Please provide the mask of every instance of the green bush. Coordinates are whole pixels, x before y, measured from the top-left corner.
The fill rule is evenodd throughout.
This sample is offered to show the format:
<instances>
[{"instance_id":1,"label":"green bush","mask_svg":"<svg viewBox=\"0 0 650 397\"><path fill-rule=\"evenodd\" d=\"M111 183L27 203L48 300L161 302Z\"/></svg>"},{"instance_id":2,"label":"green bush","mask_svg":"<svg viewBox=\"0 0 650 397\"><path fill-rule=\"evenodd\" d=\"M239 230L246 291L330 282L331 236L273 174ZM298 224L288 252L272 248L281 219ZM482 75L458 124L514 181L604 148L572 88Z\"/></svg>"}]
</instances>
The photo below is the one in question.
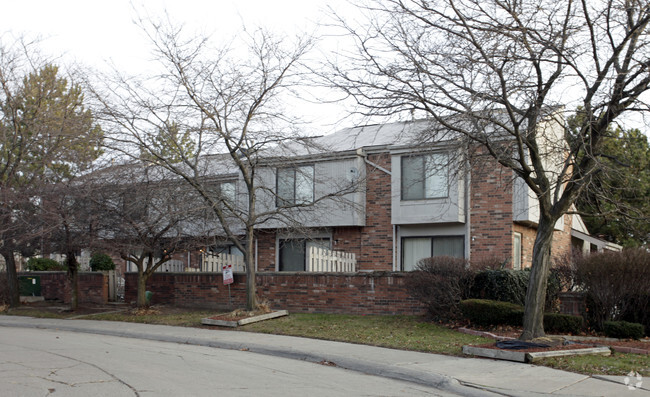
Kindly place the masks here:
<instances>
[{"instance_id":1,"label":"green bush","mask_svg":"<svg viewBox=\"0 0 650 397\"><path fill-rule=\"evenodd\" d=\"M563 333L577 334L581 332L583 327L583 318L580 316L556 313L544 313L544 328L545 332L556 333Z\"/></svg>"},{"instance_id":2,"label":"green bush","mask_svg":"<svg viewBox=\"0 0 650 397\"><path fill-rule=\"evenodd\" d=\"M102 253L95 253L91 256L89 264L92 271L106 271L115 269L115 265L112 259L109 255Z\"/></svg>"},{"instance_id":3,"label":"green bush","mask_svg":"<svg viewBox=\"0 0 650 397\"><path fill-rule=\"evenodd\" d=\"M590 326L598 330L604 330L604 321L629 321L643 324L650 332L650 265L650 253L642 248L624 250L620 252L612 252L592 253L576 261L576 278L579 285L586 294L587 312L587 320Z\"/></svg>"},{"instance_id":4,"label":"green bush","mask_svg":"<svg viewBox=\"0 0 650 397\"><path fill-rule=\"evenodd\" d=\"M479 272L475 275L471 295L472 298L500 301L523 305L525 301L526 291L530 272L507 269L486 269Z\"/></svg>"},{"instance_id":5,"label":"green bush","mask_svg":"<svg viewBox=\"0 0 650 397\"><path fill-rule=\"evenodd\" d=\"M461 300L460 307L464 317L469 320L472 324L484 326L497 325L521 326L523 322L524 307L519 305L508 302L489 300L475 299ZM583 322L582 317L555 313L546 313L544 316L544 327L546 332L567 333L577 334L582 330Z\"/></svg>"},{"instance_id":6,"label":"green bush","mask_svg":"<svg viewBox=\"0 0 650 397\"><path fill-rule=\"evenodd\" d=\"M633 323L622 321L605 321L603 325L603 329L606 335L609 337L625 339L631 338L632 339L639 339L643 337L645 332L642 324L637 323Z\"/></svg>"},{"instance_id":7,"label":"green bush","mask_svg":"<svg viewBox=\"0 0 650 397\"><path fill-rule=\"evenodd\" d=\"M475 274L470 294L470 298L493 300L508 302L520 305L524 305L530 276L530 269L519 270L507 269L485 269ZM552 307L560 290L560 277L552 268L548 280L545 307L548 309Z\"/></svg>"},{"instance_id":8,"label":"green bush","mask_svg":"<svg viewBox=\"0 0 650 397\"><path fill-rule=\"evenodd\" d=\"M467 296L467 292L472 279L472 273L468 268L467 263L464 259L443 256L422 259L416 270L408 274L406 281L411 294L426 305L430 316L438 320L448 320L457 318L459 313L458 306L459 302Z\"/></svg>"},{"instance_id":9,"label":"green bush","mask_svg":"<svg viewBox=\"0 0 650 397\"><path fill-rule=\"evenodd\" d=\"M521 326L523 323L523 315L524 311L523 306L508 302L479 299L469 299L460 302L460 308L463 316L473 324L486 326L493 325L502 325Z\"/></svg>"},{"instance_id":10,"label":"green bush","mask_svg":"<svg viewBox=\"0 0 650 397\"><path fill-rule=\"evenodd\" d=\"M66 270L64 265L52 259L48 258L37 258L33 257L28 259L26 269L30 271L59 271Z\"/></svg>"}]
</instances>

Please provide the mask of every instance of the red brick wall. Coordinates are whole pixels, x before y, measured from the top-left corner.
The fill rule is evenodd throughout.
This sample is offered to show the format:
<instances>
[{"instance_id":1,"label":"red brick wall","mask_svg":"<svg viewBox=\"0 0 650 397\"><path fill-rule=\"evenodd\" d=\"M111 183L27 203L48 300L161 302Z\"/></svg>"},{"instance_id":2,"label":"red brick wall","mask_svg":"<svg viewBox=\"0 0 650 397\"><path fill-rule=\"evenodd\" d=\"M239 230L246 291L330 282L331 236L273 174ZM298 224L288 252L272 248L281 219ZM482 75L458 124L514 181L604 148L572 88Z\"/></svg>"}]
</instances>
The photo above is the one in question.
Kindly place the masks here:
<instances>
[{"instance_id":1,"label":"red brick wall","mask_svg":"<svg viewBox=\"0 0 650 397\"><path fill-rule=\"evenodd\" d=\"M563 230L556 230L554 233L552 247L552 257L562 257L566 255L570 255L572 251L571 238L572 215L564 215L564 226Z\"/></svg>"},{"instance_id":2,"label":"red brick wall","mask_svg":"<svg viewBox=\"0 0 650 397\"><path fill-rule=\"evenodd\" d=\"M572 251L571 240L571 221L572 217L569 215L564 215L564 226L563 230L555 230L554 233L552 247L552 258L561 258L565 255L570 255ZM532 263L533 248L536 236L537 230L535 227L530 227L519 224L514 224L513 230L522 234L522 267L530 267Z\"/></svg>"},{"instance_id":3,"label":"red brick wall","mask_svg":"<svg viewBox=\"0 0 650 397\"><path fill-rule=\"evenodd\" d=\"M514 232L519 232L522 236L522 257L521 261L522 265L522 268L527 268L531 266L532 260L533 248L536 236L536 229L534 228L519 224L514 224L513 228Z\"/></svg>"},{"instance_id":4,"label":"red brick wall","mask_svg":"<svg viewBox=\"0 0 650 397\"><path fill-rule=\"evenodd\" d=\"M108 277L104 273L98 272L82 272L78 274L78 281L79 293L78 298L80 304L104 304L108 302ZM59 300L65 303L71 303L70 285L66 272L30 272L18 274L21 276L39 276L41 285L41 294L47 300Z\"/></svg>"},{"instance_id":5,"label":"red brick wall","mask_svg":"<svg viewBox=\"0 0 650 397\"><path fill-rule=\"evenodd\" d=\"M257 239L258 271L276 271L276 233L273 231L261 231L256 234Z\"/></svg>"},{"instance_id":6,"label":"red brick wall","mask_svg":"<svg viewBox=\"0 0 650 397\"><path fill-rule=\"evenodd\" d=\"M392 244L393 234L391 220L391 176L369 164L366 167L367 177L366 204L366 226L361 228L360 245L361 254L357 256L357 270L371 270L392 271L393 248ZM369 155L367 160L388 170L391 170L391 158L389 153Z\"/></svg>"},{"instance_id":7,"label":"red brick wall","mask_svg":"<svg viewBox=\"0 0 650 397\"><path fill-rule=\"evenodd\" d=\"M422 314L426 311L419 302L410 296L405 284L405 273L335 274L296 273L258 273L257 278L257 293L259 298L268 301L273 309L286 309L292 312L300 312L366 314ZM221 273L155 273L149 280L147 289L153 292L152 303L225 309L241 307L245 304L245 274L235 274L235 281L230 288L230 299L227 285L223 286ZM125 298L127 302L135 301L136 295L137 273L126 273Z\"/></svg>"},{"instance_id":8,"label":"red brick wall","mask_svg":"<svg viewBox=\"0 0 650 397\"><path fill-rule=\"evenodd\" d=\"M512 171L500 166L494 159L482 158L472 167L470 193L470 217L471 227L470 248L472 261L481 261L493 259L500 261L508 259L508 263L512 265L513 202Z\"/></svg>"}]
</instances>

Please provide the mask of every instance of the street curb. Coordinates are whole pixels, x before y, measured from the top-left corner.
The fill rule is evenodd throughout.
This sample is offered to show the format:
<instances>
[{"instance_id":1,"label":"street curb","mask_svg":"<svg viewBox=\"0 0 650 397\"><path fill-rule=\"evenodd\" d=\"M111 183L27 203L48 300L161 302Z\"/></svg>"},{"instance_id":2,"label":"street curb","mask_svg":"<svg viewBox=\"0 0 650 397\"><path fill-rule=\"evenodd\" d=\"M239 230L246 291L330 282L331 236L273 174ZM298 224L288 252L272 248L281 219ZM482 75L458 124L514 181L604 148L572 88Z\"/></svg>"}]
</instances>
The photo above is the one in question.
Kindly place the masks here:
<instances>
[{"instance_id":1,"label":"street curb","mask_svg":"<svg viewBox=\"0 0 650 397\"><path fill-rule=\"evenodd\" d=\"M71 324L61 324L61 322L73 322L79 320L72 320L46 319L57 321L57 324L33 323L19 320L21 316L12 316L11 322L4 322L0 316L0 326L19 328L47 329L83 333L131 338L210 347L223 349L245 351L260 354L317 363L325 361L333 363L339 368L433 387L448 392L468 397L503 396L503 394L489 391L480 386L469 384L461 384L458 380L441 374L411 370L404 368L399 369L394 366L351 358L334 354L316 354L303 350L250 343L230 342L222 340L209 340L199 337L185 337L134 331L126 329L119 330L89 328ZM162 327L179 328L177 327L156 325ZM26 316L25 319L34 319ZM84 321L95 321L93 320L80 320ZM107 321L111 323L120 323Z\"/></svg>"}]
</instances>

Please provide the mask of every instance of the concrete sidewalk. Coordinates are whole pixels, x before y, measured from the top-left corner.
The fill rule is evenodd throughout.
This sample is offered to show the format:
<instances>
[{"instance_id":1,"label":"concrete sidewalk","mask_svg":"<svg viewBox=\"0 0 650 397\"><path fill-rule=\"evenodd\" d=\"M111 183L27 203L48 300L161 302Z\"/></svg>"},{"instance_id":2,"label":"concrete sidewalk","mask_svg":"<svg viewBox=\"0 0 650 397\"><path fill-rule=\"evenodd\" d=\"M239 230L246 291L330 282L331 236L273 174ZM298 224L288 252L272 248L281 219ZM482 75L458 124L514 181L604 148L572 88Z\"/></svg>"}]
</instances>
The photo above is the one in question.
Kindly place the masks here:
<instances>
[{"instance_id":1,"label":"concrete sidewalk","mask_svg":"<svg viewBox=\"0 0 650 397\"><path fill-rule=\"evenodd\" d=\"M644 381L642 389L629 389L624 383L624 377L587 376L533 365L485 359L455 357L304 338L241 332L105 321L45 319L15 316L0 316L0 326L23 328L41 328L117 336L241 350L308 361L317 363L327 361L345 369L432 386L453 394L467 396L532 396L545 395L570 396L650 396L650 379Z\"/></svg>"}]
</instances>

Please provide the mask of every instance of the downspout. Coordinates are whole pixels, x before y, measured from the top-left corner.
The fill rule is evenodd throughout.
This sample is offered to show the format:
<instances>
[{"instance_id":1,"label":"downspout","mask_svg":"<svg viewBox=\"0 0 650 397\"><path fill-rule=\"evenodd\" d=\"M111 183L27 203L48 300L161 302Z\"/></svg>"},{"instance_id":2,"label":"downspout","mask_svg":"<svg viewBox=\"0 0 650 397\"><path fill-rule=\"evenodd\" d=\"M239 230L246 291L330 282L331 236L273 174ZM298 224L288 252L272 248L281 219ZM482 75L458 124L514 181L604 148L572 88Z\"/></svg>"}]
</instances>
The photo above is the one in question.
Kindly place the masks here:
<instances>
[{"instance_id":1,"label":"downspout","mask_svg":"<svg viewBox=\"0 0 650 397\"><path fill-rule=\"evenodd\" d=\"M388 170L380 166L379 165L368 160L367 155L363 149L359 148L358 150L357 148L357 155L363 157L365 163L370 165L375 168L380 170L385 173L389 175L392 175L391 171Z\"/></svg>"},{"instance_id":2,"label":"downspout","mask_svg":"<svg viewBox=\"0 0 650 397\"><path fill-rule=\"evenodd\" d=\"M469 143L468 141L466 154L465 167L464 190L464 207L465 217L466 253L466 258L468 262L471 260L471 242L472 244L471 228L470 194L471 165L470 163L469 156L470 150Z\"/></svg>"}]
</instances>

